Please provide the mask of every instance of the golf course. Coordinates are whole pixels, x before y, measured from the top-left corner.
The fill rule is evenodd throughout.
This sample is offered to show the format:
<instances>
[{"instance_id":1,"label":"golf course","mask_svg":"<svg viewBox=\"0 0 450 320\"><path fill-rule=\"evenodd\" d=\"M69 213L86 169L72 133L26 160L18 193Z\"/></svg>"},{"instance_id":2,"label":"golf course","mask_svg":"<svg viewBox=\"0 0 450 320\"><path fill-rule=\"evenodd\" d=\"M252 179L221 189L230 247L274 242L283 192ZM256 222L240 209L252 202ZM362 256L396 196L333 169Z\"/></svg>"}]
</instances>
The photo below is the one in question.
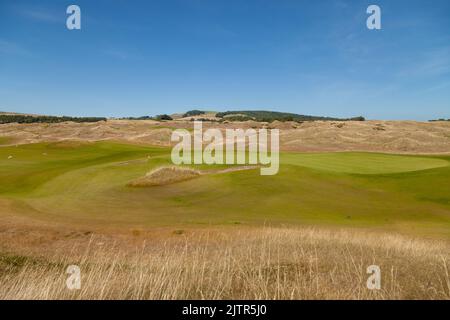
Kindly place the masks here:
<instances>
[{"instance_id":1,"label":"golf course","mask_svg":"<svg viewBox=\"0 0 450 320\"><path fill-rule=\"evenodd\" d=\"M251 164L249 152L245 154L245 164L219 164L173 165L170 136L174 129L183 128L192 133L192 121L110 120L97 123L4 124L0 145L0 299L450 299L449 260L450 254L450 157L446 140L447 123L419 124L396 122L345 122L271 123L282 128L278 172L273 175L261 175L264 164ZM83 274L81 290L68 290L65 284L67 266L77 265ZM367 286L367 267L375 264L381 269L382 284L380 290L369 290ZM223 131L234 124L217 124ZM239 122L245 127L255 126L250 122ZM302 151L303 140L308 147Z\"/></svg>"},{"instance_id":2,"label":"golf course","mask_svg":"<svg viewBox=\"0 0 450 320\"><path fill-rule=\"evenodd\" d=\"M449 43L450 1L362 1L339 0L313 1L79 1L70 4L63 1L1 0L0 9L3 34L0 39L0 300L157 300L145 310L173 319L228 318L285 318L277 310L301 315L307 304L272 304L272 300L450 300L450 48ZM316 315L333 309L313 304L311 309ZM355 313L353 304L346 310L335 304L345 316ZM253 314L254 306L267 308L267 313ZM160 300L181 300L169 305ZM373 306L364 305L361 316Z\"/></svg>"},{"instance_id":3,"label":"golf course","mask_svg":"<svg viewBox=\"0 0 450 320\"><path fill-rule=\"evenodd\" d=\"M53 142L4 146L0 148L0 199L8 204L8 212L21 217L83 227L122 228L126 230L134 228L167 228L175 230L187 228L255 226L311 226L365 228L422 237L444 239L450 239L450 156L399 155L361 152L310 153L282 152L280 156L280 171L275 176L261 176L258 169L234 170L219 170L227 167L200 165L191 167L201 172L209 172L184 181L145 187L132 187L129 183L155 169L171 166L170 148L109 141L94 142L72 141Z\"/></svg>"}]
</instances>

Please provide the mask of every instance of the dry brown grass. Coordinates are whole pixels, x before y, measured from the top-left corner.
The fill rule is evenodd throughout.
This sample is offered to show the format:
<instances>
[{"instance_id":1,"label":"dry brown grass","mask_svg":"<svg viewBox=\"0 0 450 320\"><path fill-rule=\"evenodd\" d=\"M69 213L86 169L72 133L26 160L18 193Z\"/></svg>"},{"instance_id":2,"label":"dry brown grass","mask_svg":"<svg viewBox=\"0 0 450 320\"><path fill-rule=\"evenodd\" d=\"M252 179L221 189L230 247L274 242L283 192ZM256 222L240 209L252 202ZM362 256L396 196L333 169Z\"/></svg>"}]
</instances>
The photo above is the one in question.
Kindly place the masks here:
<instances>
[{"instance_id":1,"label":"dry brown grass","mask_svg":"<svg viewBox=\"0 0 450 320\"><path fill-rule=\"evenodd\" d=\"M88 243L74 245L70 250L62 248L43 255L27 254L23 252L19 255L6 254L0 255L0 299L450 299L449 258L449 242L410 239L402 236L365 233L358 231L340 231L309 229L277 228L256 228L233 230L225 229L219 232L201 231L174 234L164 239L146 240L144 236L137 242L130 242L126 245L117 238L108 242L101 235L91 235ZM81 267L81 290L69 291L65 285L66 277L65 268L73 263ZM380 265L382 273L381 291L368 290L366 268L373 264Z\"/></svg>"},{"instance_id":2,"label":"dry brown grass","mask_svg":"<svg viewBox=\"0 0 450 320\"><path fill-rule=\"evenodd\" d=\"M212 127L224 130L228 128L258 128L267 127L280 129L280 147L282 151L314 152L319 151L363 151L374 152L428 154L439 153L450 153L450 122L380 121L349 121L341 122L319 121L299 123L289 122L274 122L270 124L251 121L246 122L214 123L204 122L203 129ZM0 137L6 137L11 140L10 144L15 144L69 140L97 141L106 140L123 141L161 146L171 146L170 138L173 129L182 128L193 129L193 121L173 121L161 122L149 120L109 120L101 123L74 123L70 122L50 124L35 123L31 124L4 124L0 126Z\"/></svg>"},{"instance_id":3,"label":"dry brown grass","mask_svg":"<svg viewBox=\"0 0 450 320\"><path fill-rule=\"evenodd\" d=\"M157 168L149 172L143 177L138 178L128 184L129 186L134 187L144 187L165 185L188 180L198 177L201 173L197 170L189 168L173 166L168 166Z\"/></svg>"},{"instance_id":4,"label":"dry brown grass","mask_svg":"<svg viewBox=\"0 0 450 320\"><path fill-rule=\"evenodd\" d=\"M166 166L157 168L147 173L144 177L140 177L128 183L129 186L134 187L148 187L166 185L179 182L193 179L203 175L216 174L220 174L239 171L249 170L253 170L259 168L260 166L253 165L251 166L236 166L231 168L223 169L217 169L205 170L201 171L185 167L173 166ZM136 161L142 161L141 159Z\"/></svg>"}]
</instances>

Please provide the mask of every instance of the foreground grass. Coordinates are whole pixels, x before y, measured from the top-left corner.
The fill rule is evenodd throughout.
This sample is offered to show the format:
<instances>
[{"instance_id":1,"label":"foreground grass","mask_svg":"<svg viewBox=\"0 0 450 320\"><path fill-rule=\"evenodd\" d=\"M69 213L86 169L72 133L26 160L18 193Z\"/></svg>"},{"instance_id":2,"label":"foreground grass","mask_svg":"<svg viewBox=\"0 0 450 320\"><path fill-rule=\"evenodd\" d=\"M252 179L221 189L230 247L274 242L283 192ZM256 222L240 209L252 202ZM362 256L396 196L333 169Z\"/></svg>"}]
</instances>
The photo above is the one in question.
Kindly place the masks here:
<instances>
[{"instance_id":1,"label":"foreground grass","mask_svg":"<svg viewBox=\"0 0 450 320\"><path fill-rule=\"evenodd\" d=\"M185 234L181 231L169 238L157 241L142 241L124 244L122 240L106 241L102 236L91 235L89 243L75 245L69 250L62 248L49 254L0 254L0 299L450 299L449 259L450 253L448 242L413 240L407 237L350 231L335 231L312 229L274 228L255 228L236 231ZM66 267L73 264L81 267L81 290L66 289ZM369 275L365 271L371 265L380 265L382 275L381 290L370 290L365 286Z\"/></svg>"}]
</instances>

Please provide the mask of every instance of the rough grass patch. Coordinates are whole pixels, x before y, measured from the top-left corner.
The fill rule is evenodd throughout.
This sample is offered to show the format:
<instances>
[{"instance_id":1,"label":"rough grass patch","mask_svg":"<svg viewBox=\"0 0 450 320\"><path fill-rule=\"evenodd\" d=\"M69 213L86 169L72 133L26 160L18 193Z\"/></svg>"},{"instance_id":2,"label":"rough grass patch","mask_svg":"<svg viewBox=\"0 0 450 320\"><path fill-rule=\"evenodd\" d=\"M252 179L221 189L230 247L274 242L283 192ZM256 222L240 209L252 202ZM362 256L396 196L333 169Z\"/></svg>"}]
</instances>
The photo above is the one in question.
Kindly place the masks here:
<instances>
[{"instance_id":1,"label":"rough grass patch","mask_svg":"<svg viewBox=\"0 0 450 320\"><path fill-rule=\"evenodd\" d=\"M178 167L172 166L162 167L153 170L149 172L143 177L136 179L128 184L129 186L134 187L145 187L165 185L188 180L193 179L201 175L200 171L189 168Z\"/></svg>"},{"instance_id":2,"label":"rough grass patch","mask_svg":"<svg viewBox=\"0 0 450 320\"><path fill-rule=\"evenodd\" d=\"M93 237L88 244L76 245L70 250L60 250L58 255L51 255L42 263L36 264L29 260L22 259L18 268L0 273L0 299L238 299L242 300L263 299L450 299L449 258L448 242L438 242L378 233L311 229L277 228L260 228L233 232L207 233L187 233L186 236L155 240L149 244L144 241L124 243L116 238L108 241L104 236ZM82 279L81 288L75 292L67 289L64 282L67 278L66 267L73 264L80 266ZM369 290L366 285L368 277L367 267L374 264L381 267L381 290Z\"/></svg>"}]
</instances>

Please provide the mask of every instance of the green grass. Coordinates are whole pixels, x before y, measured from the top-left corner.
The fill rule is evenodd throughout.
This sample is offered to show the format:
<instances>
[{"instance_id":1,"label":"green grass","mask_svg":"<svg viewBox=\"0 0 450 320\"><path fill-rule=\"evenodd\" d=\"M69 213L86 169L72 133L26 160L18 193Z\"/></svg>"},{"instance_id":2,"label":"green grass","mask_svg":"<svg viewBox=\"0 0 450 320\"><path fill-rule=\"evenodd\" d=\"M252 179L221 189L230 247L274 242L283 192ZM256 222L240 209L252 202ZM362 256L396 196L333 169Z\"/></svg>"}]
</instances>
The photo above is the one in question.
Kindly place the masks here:
<instances>
[{"instance_id":1,"label":"green grass","mask_svg":"<svg viewBox=\"0 0 450 320\"><path fill-rule=\"evenodd\" d=\"M11 137L5 136L0 136L0 145L4 145L12 143L13 139Z\"/></svg>"},{"instance_id":2,"label":"green grass","mask_svg":"<svg viewBox=\"0 0 450 320\"><path fill-rule=\"evenodd\" d=\"M413 156L394 155L371 153L321 153L317 154L283 154L283 163L307 167L313 169L336 172L363 174L378 174L404 172L417 171L440 167L446 167L449 163L445 160L441 159Z\"/></svg>"},{"instance_id":3,"label":"green grass","mask_svg":"<svg viewBox=\"0 0 450 320\"><path fill-rule=\"evenodd\" d=\"M289 224L379 228L440 237L450 237L450 157L405 156L364 153L297 154L282 153L279 173L274 176L261 176L259 169L204 176L192 180L165 186L146 188L136 188L126 187L128 182L141 176L153 168L170 163L170 149L148 147L106 142L82 145L36 144L0 148L0 198L8 199L15 204L15 213L39 219L81 224L130 227L135 226L149 227L169 226L181 230L187 225L240 225Z\"/></svg>"}]
</instances>

